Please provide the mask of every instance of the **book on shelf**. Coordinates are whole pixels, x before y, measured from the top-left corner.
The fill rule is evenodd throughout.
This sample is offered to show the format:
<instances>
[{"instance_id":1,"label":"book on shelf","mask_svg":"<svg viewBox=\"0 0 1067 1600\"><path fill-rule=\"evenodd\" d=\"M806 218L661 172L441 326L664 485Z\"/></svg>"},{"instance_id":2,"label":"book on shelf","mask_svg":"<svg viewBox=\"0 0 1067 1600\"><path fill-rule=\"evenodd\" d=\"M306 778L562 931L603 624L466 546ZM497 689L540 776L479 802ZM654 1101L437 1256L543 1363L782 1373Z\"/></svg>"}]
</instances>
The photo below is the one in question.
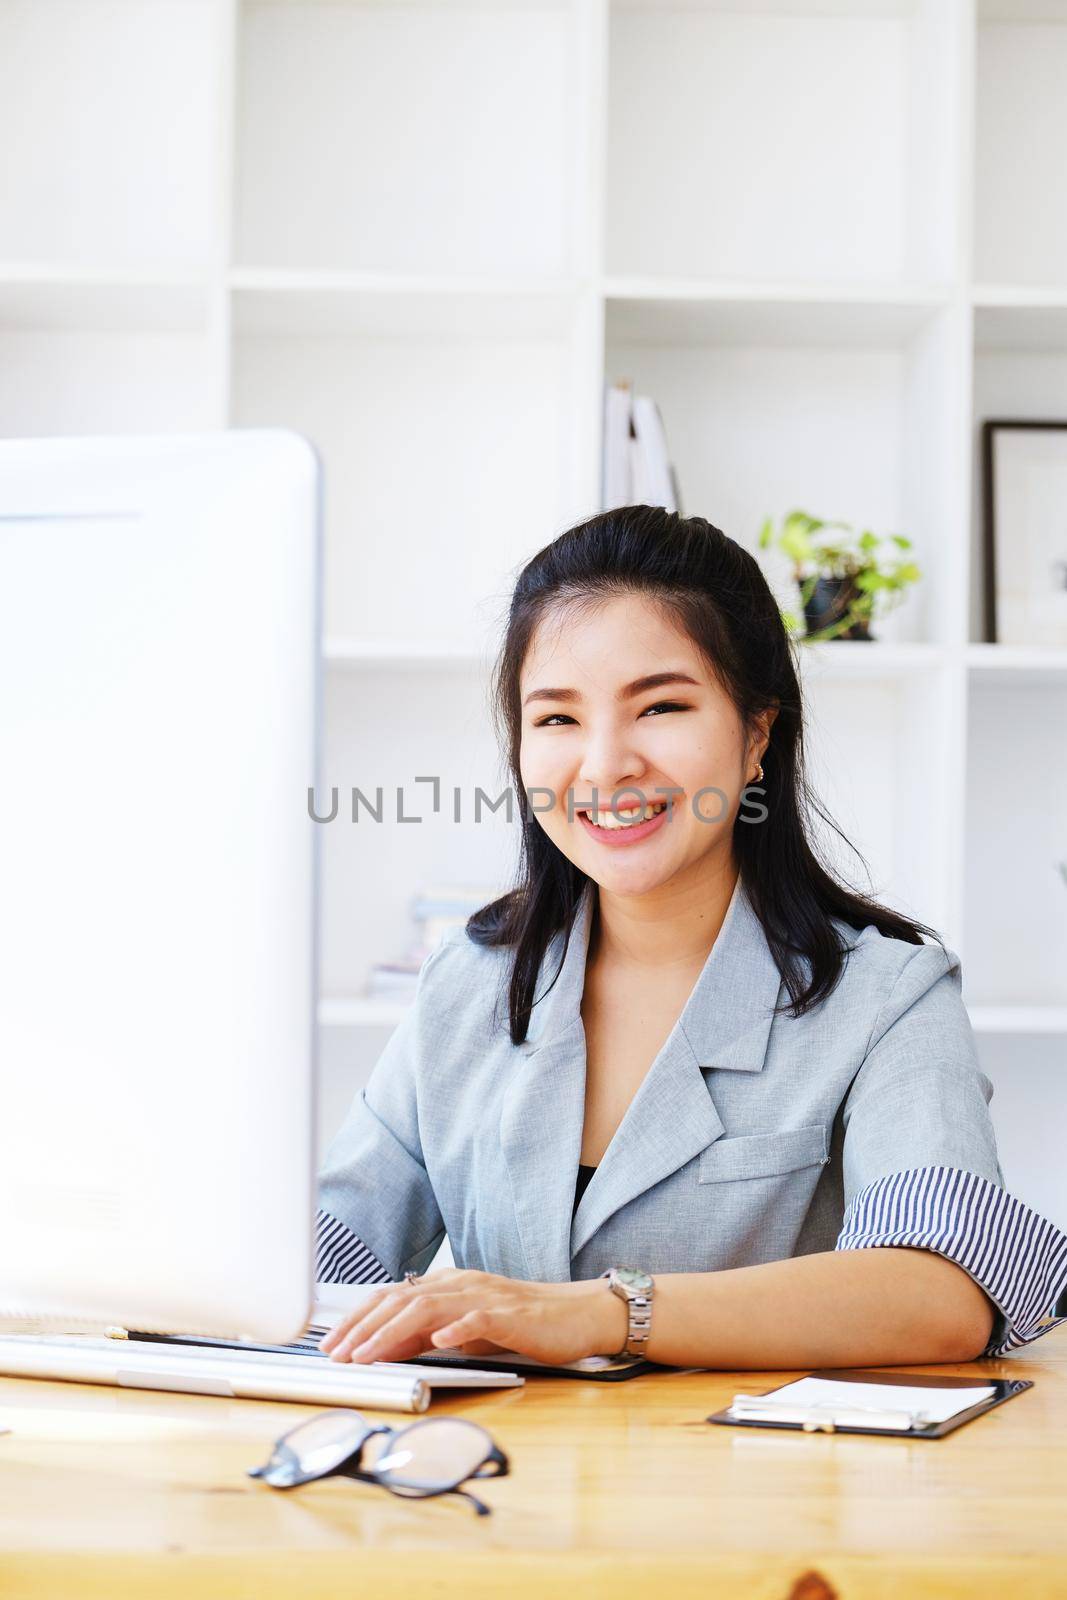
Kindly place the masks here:
<instances>
[{"instance_id":1,"label":"book on shelf","mask_svg":"<svg viewBox=\"0 0 1067 1600\"><path fill-rule=\"evenodd\" d=\"M374 963L369 971L364 992L366 998L385 998L397 1001L411 1000L414 996L419 974L425 961L451 929L464 926L473 913L499 896L502 890L491 886L434 885L421 890L410 900L411 935L406 949L399 957Z\"/></svg>"},{"instance_id":2,"label":"book on shelf","mask_svg":"<svg viewBox=\"0 0 1067 1600\"><path fill-rule=\"evenodd\" d=\"M681 514L677 474L669 456L665 427L658 404L652 397L634 393L631 380L624 379L606 386L602 470L602 509L607 510L631 504L657 505Z\"/></svg>"}]
</instances>

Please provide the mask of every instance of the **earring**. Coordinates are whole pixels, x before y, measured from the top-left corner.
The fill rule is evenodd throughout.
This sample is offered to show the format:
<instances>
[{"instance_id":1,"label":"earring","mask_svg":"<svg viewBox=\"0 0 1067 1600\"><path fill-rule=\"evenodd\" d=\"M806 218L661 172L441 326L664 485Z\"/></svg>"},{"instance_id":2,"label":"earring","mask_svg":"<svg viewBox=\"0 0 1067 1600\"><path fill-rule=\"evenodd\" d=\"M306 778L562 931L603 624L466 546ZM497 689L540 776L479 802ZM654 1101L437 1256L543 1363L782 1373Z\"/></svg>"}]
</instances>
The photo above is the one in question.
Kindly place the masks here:
<instances>
[{"instance_id":1,"label":"earring","mask_svg":"<svg viewBox=\"0 0 1067 1600\"><path fill-rule=\"evenodd\" d=\"M757 772L754 778L749 782L762 782L764 775L762 764L758 762L757 767Z\"/></svg>"}]
</instances>

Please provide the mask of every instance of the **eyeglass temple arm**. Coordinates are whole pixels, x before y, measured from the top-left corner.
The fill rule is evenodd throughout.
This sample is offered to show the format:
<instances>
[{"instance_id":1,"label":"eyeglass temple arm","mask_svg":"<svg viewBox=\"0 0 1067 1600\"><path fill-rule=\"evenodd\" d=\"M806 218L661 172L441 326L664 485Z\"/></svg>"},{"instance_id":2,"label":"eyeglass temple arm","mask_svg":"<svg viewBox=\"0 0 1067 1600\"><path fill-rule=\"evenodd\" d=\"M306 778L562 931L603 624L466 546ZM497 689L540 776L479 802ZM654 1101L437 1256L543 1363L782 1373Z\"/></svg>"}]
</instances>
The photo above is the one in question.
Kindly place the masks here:
<instances>
[{"instance_id":1,"label":"eyeglass temple arm","mask_svg":"<svg viewBox=\"0 0 1067 1600\"><path fill-rule=\"evenodd\" d=\"M473 1477L484 1478L508 1475L510 1470L507 1456L494 1445L491 1453L482 1464L474 1471Z\"/></svg>"},{"instance_id":2,"label":"eyeglass temple arm","mask_svg":"<svg viewBox=\"0 0 1067 1600\"><path fill-rule=\"evenodd\" d=\"M456 1488L456 1489L441 1492L446 1493L454 1493L466 1499L471 1502L479 1516L485 1516L490 1514L490 1507L485 1504L468 1490Z\"/></svg>"}]
</instances>

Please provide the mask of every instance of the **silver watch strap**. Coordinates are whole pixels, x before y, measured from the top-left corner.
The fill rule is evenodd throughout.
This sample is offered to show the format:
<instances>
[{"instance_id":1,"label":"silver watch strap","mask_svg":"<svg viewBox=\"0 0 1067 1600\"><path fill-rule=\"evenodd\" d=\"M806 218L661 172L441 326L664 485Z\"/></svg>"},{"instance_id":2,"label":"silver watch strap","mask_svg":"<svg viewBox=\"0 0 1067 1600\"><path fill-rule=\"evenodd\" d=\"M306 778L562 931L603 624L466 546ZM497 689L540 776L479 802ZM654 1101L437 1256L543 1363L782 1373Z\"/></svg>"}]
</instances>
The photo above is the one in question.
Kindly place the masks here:
<instances>
[{"instance_id":1,"label":"silver watch strap","mask_svg":"<svg viewBox=\"0 0 1067 1600\"><path fill-rule=\"evenodd\" d=\"M643 1356L649 1339L651 1330L652 1308L651 1298L643 1294L636 1293L627 1296L628 1322L628 1337L620 1355L626 1354L636 1357Z\"/></svg>"},{"instance_id":2,"label":"silver watch strap","mask_svg":"<svg viewBox=\"0 0 1067 1600\"><path fill-rule=\"evenodd\" d=\"M624 1356L643 1357L651 1333L652 1297L631 1289L614 1279L614 1269L609 1269L600 1275L611 1282L612 1292L626 1303L628 1322L626 1339L622 1348L614 1353L612 1359L618 1359Z\"/></svg>"}]
</instances>

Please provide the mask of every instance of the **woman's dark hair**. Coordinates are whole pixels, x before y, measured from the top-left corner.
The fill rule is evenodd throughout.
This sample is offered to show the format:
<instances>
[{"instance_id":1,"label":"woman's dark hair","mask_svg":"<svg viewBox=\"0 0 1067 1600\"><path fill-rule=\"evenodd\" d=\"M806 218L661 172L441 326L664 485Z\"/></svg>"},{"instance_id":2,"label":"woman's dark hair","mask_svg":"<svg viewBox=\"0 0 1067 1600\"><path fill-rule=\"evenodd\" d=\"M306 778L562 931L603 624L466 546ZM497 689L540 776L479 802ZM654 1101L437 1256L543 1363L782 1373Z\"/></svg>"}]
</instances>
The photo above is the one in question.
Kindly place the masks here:
<instances>
[{"instance_id":1,"label":"woman's dark hair","mask_svg":"<svg viewBox=\"0 0 1067 1600\"><path fill-rule=\"evenodd\" d=\"M830 918L838 918L858 931L872 922L882 935L920 945L925 934L942 943L936 931L847 889L819 862L808 835L812 810L849 844L809 787L804 768L802 699L793 644L762 570L753 555L700 516L682 517L658 507L634 505L596 515L558 536L522 567L511 600L505 637L492 677L493 710L507 758L522 825L518 886L472 915L466 931L476 943L515 949L509 989L510 1035L516 1045L526 1039L537 979L549 941L558 929L565 929L564 955L581 895L590 880L554 845L533 814L520 772L520 675L534 630L545 615L569 604L587 605L636 592L656 602L700 649L735 705L747 734L757 714L774 705L779 709L762 762L767 825L735 822L733 844L743 883L788 991L794 1016L800 1016L832 991L843 967L843 949ZM797 957L806 959L811 972L804 974Z\"/></svg>"}]
</instances>

